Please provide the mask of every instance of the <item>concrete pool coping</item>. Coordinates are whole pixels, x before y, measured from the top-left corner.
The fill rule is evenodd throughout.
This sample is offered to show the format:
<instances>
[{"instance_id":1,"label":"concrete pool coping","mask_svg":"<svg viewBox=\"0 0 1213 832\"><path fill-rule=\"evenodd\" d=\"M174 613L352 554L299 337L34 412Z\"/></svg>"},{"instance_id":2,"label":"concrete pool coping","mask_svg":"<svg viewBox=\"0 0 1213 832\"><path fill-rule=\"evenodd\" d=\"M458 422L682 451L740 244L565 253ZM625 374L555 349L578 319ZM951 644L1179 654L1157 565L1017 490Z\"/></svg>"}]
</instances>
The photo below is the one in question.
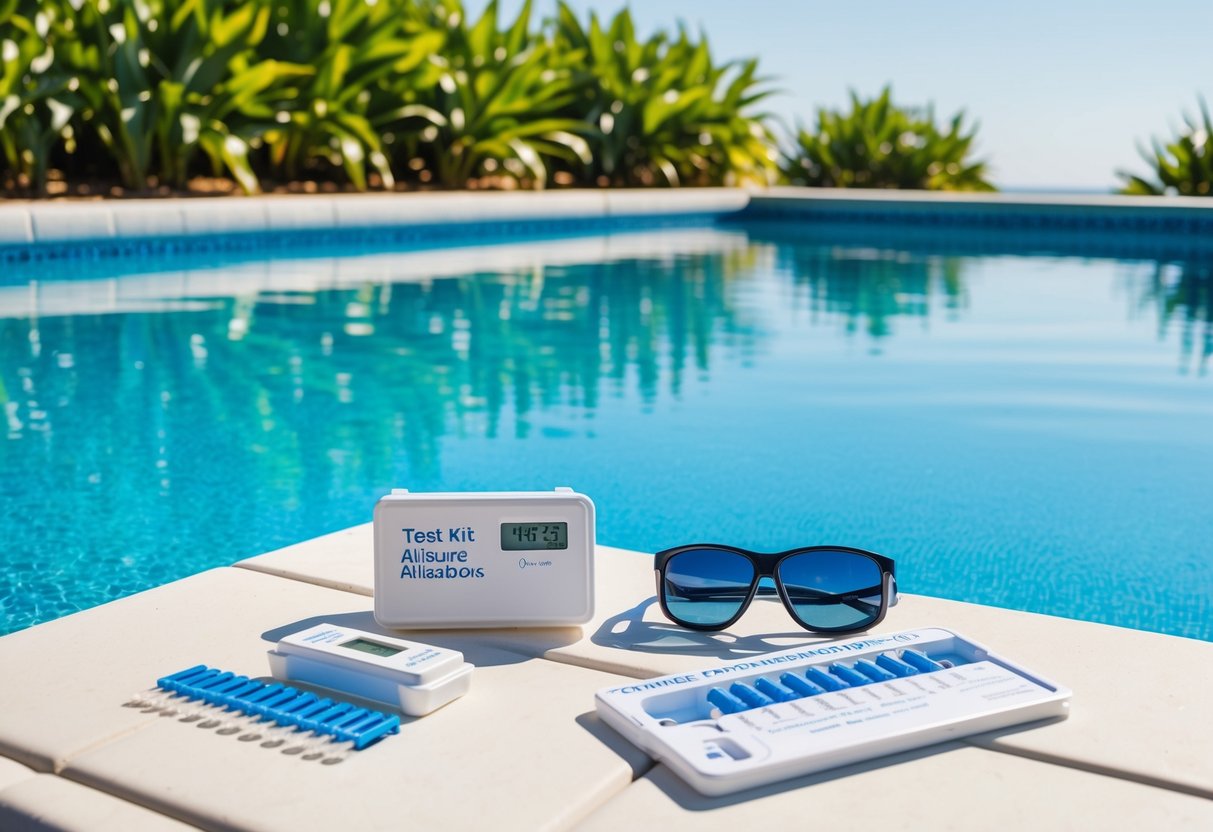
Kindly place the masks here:
<instances>
[{"instance_id":1,"label":"concrete pool coping","mask_svg":"<svg viewBox=\"0 0 1213 832\"><path fill-rule=\"evenodd\" d=\"M203 573L0 638L0 666L18 670L0 692L0 785L0 818L66 811L78 804L121 803L143 821L254 829L397 828L404 818L395 783L427 797L409 806L420 828L474 828L489 821L504 829L604 827L624 822L652 826L770 824L809 810L818 823L847 823L866 794L883 796L865 805L865 821L896 829L917 828L946 808L954 826L982 811L1002 828L1073 828L1099 820L1115 828L1135 819L1182 828L1213 824L1213 723L1203 717L1203 693L1213 681L1213 643L911 595L905 597L877 632L941 625L975 639L1074 690L1073 713L1066 721L1017 727L717 799L699 797L596 720L591 693L619 681L726 663L747 651L784 649L818 641L795 629L779 604L757 603L737 627L719 638L672 630L652 604L651 556L599 546L597 562L597 616L583 628L418 632L410 637L462 650L477 667L470 694L431 716L405 723L402 733L331 767L290 757L123 704L159 676L200 662L251 675L266 674L265 650L284 634L326 619L378 631L370 614L370 526L360 526ZM37 778L67 781L55 789L30 782Z\"/></svg>"},{"instance_id":2,"label":"concrete pool coping","mask_svg":"<svg viewBox=\"0 0 1213 832\"><path fill-rule=\"evenodd\" d=\"M126 239L153 240L197 236L309 231L319 229L365 229L416 225L498 223L543 220L602 220L621 217L638 218L678 215L716 215L743 210L749 198L745 190L724 188L665 191L434 192L402 194L286 195L215 198L24 202L0 201L0 246L34 246L93 243Z\"/></svg>"},{"instance_id":3,"label":"concrete pool coping","mask_svg":"<svg viewBox=\"0 0 1213 832\"><path fill-rule=\"evenodd\" d=\"M28 256L51 247L92 247L128 241L154 242L195 238L304 234L318 230L348 232L390 228L554 223L591 230L613 220L640 223L671 217L730 218L873 224L897 223L927 227L1063 230L1072 232L1117 231L1202 237L1213 229L1213 199L1197 197L995 193L989 194L772 187L767 189L713 188L672 190L565 190L538 192L427 192L400 194L281 195L213 198L33 201L0 200L0 254Z\"/></svg>"}]
</instances>

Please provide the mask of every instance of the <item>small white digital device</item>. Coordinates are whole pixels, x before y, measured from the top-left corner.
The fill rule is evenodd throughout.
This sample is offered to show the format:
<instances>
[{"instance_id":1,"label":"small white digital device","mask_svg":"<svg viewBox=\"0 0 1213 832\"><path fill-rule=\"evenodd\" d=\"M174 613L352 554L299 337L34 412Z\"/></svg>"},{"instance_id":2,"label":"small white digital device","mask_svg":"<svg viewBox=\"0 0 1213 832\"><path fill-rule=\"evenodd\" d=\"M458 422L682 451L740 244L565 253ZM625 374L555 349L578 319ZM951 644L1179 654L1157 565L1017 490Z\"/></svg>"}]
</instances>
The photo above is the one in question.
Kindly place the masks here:
<instances>
[{"instance_id":1,"label":"small white digital device","mask_svg":"<svg viewBox=\"0 0 1213 832\"><path fill-rule=\"evenodd\" d=\"M676 773L701 794L719 795L1012 725L1068 715L1071 692L946 629L929 628L888 635L862 637L751 657L721 666L628 683L600 691L596 696L597 712L605 722Z\"/></svg>"},{"instance_id":2,"label":"small white digital device","mask_svg":"<svg viewBox=\"0 0 1213 832\"><path fill-rule=\"evenodd\" d=\"M386 704L411 716L424 716L465 693L470 687L473 665L465 661L461 652L326 623L284 637L268 655L272 676L277 680L302 682Z\"/></svg>"},{"instance_id":3,"label":"small white digital device","mask_svg":"<svg viewBox=\"0 0 1213 832\"><path fill-rule=\"evenodd\" d=\"M375 583L374 617L381 626L397 629L550 626L581 624L592 618L594 605L594 505L589 498L566 487L543 492L412 493L398 488L377 502L374 512Z\"/></svg>"}]
</instances>

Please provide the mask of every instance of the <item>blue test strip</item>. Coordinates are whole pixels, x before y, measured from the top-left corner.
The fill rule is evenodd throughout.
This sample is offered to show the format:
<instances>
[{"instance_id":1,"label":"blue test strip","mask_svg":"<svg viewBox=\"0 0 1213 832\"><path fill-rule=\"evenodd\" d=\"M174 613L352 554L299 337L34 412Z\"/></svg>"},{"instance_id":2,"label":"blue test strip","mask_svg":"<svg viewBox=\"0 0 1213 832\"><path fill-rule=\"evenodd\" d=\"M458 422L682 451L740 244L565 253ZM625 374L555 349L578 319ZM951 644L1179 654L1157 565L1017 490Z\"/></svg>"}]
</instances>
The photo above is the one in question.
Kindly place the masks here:
<instances>
[{"instance_id":1,"label":"blue test strip","mask_svg":"<svg viewBox=\"0 0 1213 832\"><path fill-rule=\"evenodd\" d=\"M897 677L892 673L879 667L875 664L865 659L855 661L852 665L853 669L875 682L882 682L894 680Z\"/></svg>"},{"instance_id":2,"label":"blue test strip","mask_svg":"<svg viewBox=\"0 0 1213 832\"><path fill-rule=\"evenodd\" d=\"M731 685L729 690L738 698L745 702L751 708L765 707L774 704L774 700L770 697L744 684L738 682Z\"/></svg>"},{"instance_id":3,"label":"blue test strip","mask_svg":"<svg viewBox=\"0 0 1213 832\"><path fill-rule=\"evenodd\" d=\"M334 701L327 699L318 699L302 708L294 713L296 724L301 728L307 729L308 721L313 717L324 712L329 709L334 705Z\"/></svg>"},{"instance_id":4,"label":"blue test strip","mask_svg":"<svg viewBox=\"0 0 1213 832\"><path fill-rule=\"evenodd\" d=\"M383 713L369 712L364 714L360 718L349 720L337 729L337 737L346 740L352 740L364 731L372 727L387 717Z\"/></svg>"},{"instance_id":5,"label":"blue test strip","mask_svg":"<svg viewBox=\"0 0 1213 832\"><path fill-rule=\"evenodd\" d=\"M247 680L238 687L223 694L219 699L217 703L225 707L239 710L237 703L250 694L261 690L266 687L265 683L254 680Z\"/></svg>"},{"instance_id":6,"label":"blue test strip","mask_svg":"<svg viewBox=\"0 0 1213 832\"><path fill-rule=\"evenodd\" d=\"M355 708L333 722L329 724L332 730L332 734L340 740L345 741L356 735L354 728L367 722L368 718L378 714L365 708Z\"/></svg>"},{"instance_id":7,"label":"blue test strip","mask_svg":"<svg viewBox=\"0 0 1213 832\"><path fill-rule=\"evenodd\" d=\"M190 679L211 673L216 673L219 671L213 671L205 665L198 665L163 678L157 680L157 686L166 690L173 690L176 684L187 682Z\"/></svg>"},{"instance_id":8,"label":"blue test strip","mask_svg":"<svg viewBox=\"0 0 1213 832\"><path fill-rule=\"evenodd\" d=\"M400 720L398 716L321 698L317 694L278 683L267 683L200 665L158 679L157 685L160 689L222 708L334 738L342 742L351 742L356 750L363 749L384 736L399 732Z\"/></svg>"},{"instance_id":9,"label":"blue test strip","mask_svg":"<svg viewBox=\"0 0 1213 832\"><path fill-rule=\"evenodd\" d=\"M923 653L919 651L911 649L904 649L901 654L901 659L924 673L936 671L944 669L944 666L933 660Z\"/></svg>"},{"instance_id":10,"label":"blue test strip","mask_svg":"<svg viewBox=\"0 0 1213 832\"><path fill-rule=\"evenodd\" d=\"M794 674L789 672L781 675L780 682L788 688L794 691L801 697L815 696L826 692L825 689Z\"/></svg>"},{"instance_id":11,"label":"blue test strip","mask_svg":"<svg viewBox=\"0 0 1213 832\"><path fill-rule=\"evenodd\" d=\"M381 722L363 729L352 739L355 749L361 749L374 742L385 735L399 731L400 718L394 715L387 715Z\"/></svg>"},{"instance_id":12,"label":"blue test strip","mask_svg":"<svg viewBox=\"0 0 1213 832\"><path fill-rule=\"evenodd\" d=\"M229 694L246 686L249 681L248 677L242 676L236 676L220 684L217 684L207 689L204 696L205 701L211 704L221 704Z\"/></svg>"},{"instance_id":13,"label":"blue test strip","mask_svg":"<svg viewBox=\"0 0 1213 832\"><path fill-rule=\"evenodd\" d=\"M203 667L200 671L196 668L159 680L158 685L161 689L172 692L182 694L187 690L191 690L192 686L221 675L219 670Z\"/></svg>"},{"instance_id":14,"label":"blue test strip","mask_svg":"<svg viewBox=\"0 0 1213 832\"><path fill-rule=\"evenodd\" d=\"M749 707L746 703L731 693L721 688L712 688L707 694L707 701L724 714L728 714L740 712L748 709Z\"/></svg>"},{"instance_id":15,"label":"blue test strip","mask_svg":"<svg viewBox=\"0 0 1213 832\"><path fill-rule=\"evenodd\" d=\"M841 690L850 686L836 677L816 667L809 667L804 674L806 679L810 682L819 686L825 690L831 692Z\"/></svg>"},{"instance_id":16,"label":"blue test strip","mask_svg":"<svg viewBox=\"0 0 1213 832\"><path fill-rule=\"evenodd\" d=\"M876 664L888 671L899 677L905 677L918 674L920 671L916 668L904 662L890 654L885 653L878 656L876 660Z\"/></svg>"},{"instance_id":17,"label":"blue test strip","mask_svg":"<svg viewBox=\"0 0 1213 832\"><path fill-rule=\"evenodd\" d=\"M316 726L320 725L329 724L339 716L344 713L353 709L353 705L349 703L335 703L329 708L316 714L311 714L301 718L301 726L308 730L317 730Z\"/></svg>"},{"instance_id":18,"label":"blue test strip","mask_svg":"<svg viewBox=\"0 0 1213 832\"><path fill-rule=\"evenodd\" d=\"M853 687L869 684L872 680L851 668L845 665L838 663L834 663L829 666L828 671L832 674Z\"/></svg>"},{"instance_id":19,"label":"blue test strip","mask_svg":"<svg viewBox=\"0 0 1213 832\"><path fill-rule=\"evenodd\" d=\"M221 671L201 681L195 681L191 682L186 685L187 689L200 692L205 691L224 684L236 676L230 671Z\"/></svg>"},{"instance_id":20,"label":"blue test strip","mask_svg":"<svg viewBox=\"0 0 1213 832\"><path fill-rule=\"evenodd\" d=\"M264 685L259 689L252 692L240 698L240 706L238 709L250 715L257 715L256 707L262 702L266 701L279 694L285 687L280 684L273 684L271 685Z\"/></svg>"},{"instance_id":21,"label":"blue test strip","mask_svg":"<svg viewBox=\"0 0 1213 832\"><path fill-rule=\"evenodd\" d=\"M755 680L754 687L760 692L777 702L784 702L799 698L803 695L795 692L782 684L763 677Z\"/></svg>"},{"instance_id":22,"label":"blue test strip","mask_svg":"<svg viewBox=\"0 0 1213 832\"><path fill-rule=\"evenodd\" d=\"M251 710L253 714L266 719L273 719L273 715L278 707L294 700L300 692L295 689L282 685L282 688L271 696L256 703Z\"/></svg>"},{"instance_id":23,"label":"blue test strip","mask_svg":"<svg viewBox=\"0 0 1213 832\"><path fill-rule=\"evenodd\" d=\"M318 698L314 693L305 692L288 702L278 707L272 715L273 722L285 727L292 727L298 724L296 713L317 702Z\"/></svg>"}]
</instances>

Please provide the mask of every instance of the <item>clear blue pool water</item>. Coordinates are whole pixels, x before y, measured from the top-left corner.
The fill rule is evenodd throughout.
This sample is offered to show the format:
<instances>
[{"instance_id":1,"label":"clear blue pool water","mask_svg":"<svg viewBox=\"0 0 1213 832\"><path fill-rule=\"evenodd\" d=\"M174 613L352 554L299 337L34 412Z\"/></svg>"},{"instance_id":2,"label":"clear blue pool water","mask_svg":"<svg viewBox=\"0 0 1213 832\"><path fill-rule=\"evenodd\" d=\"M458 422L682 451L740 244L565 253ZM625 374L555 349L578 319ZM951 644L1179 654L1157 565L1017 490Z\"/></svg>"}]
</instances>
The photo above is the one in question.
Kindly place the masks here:
<instances>
[{"instance_id":1,"label":"clear blue pool water","mask_svg":"<svg viewBox=\"0 0 1213 832\"><path fill-rule=\"evenodd\" d=\"M307 258L204 266L199 260L106 262L11 268L0 281L0 391L6 434L0 445L1 631L9 631L370 518L372 504L386 489L522 489L572 485L596 498L601 542L645 551L708 539L762 550L835 542L895 556L903 590L1213 640L1213 379L1213 271L1208 263L959 252L894 245L881 229L791 229L756 224L634 233L426 253L309 252Z\"/></svg>"}]
</instances>

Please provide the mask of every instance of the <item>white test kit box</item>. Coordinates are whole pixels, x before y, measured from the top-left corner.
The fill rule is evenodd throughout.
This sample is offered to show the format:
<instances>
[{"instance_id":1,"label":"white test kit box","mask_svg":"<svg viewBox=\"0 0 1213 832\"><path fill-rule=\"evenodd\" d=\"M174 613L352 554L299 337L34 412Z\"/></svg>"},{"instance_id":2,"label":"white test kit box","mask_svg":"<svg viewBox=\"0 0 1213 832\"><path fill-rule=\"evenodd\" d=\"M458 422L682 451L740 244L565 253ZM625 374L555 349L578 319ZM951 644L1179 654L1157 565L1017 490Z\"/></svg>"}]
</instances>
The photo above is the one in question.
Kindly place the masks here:
<instances>
[{"instance_id":1,"label":"white test kit box","mask_svg":"<svg viewBox=\"0 0 1213 832\"><path fill-rule=\"evenodd\" d=\"M581 624L592 618L594 605L594 505L589 498L566 487L542 492L411 492L397 488L375 505L373 526L375 557L374 618L382 626L395 629L550 626Z\"/></svg>"},{"instance_id":2,"label":"white test kit box","mask_svg":"<svg viewBox=\"0 0 1213 832\"><path fill-rule=\"evenodd\" d=\"M303 682L386 704L410 716L423 716L465 694L469 690L473 666L457 651L358 630L338 624L323 623L284 637L268 655L272 675L278 680Z\"/></svg>"},{"instance_id":3,"label":"white test kit box","mask_svg":"<svg viewBox=\"0 0 1213 832\"><path fill-rule=\"evenodd\" d=\"M946 629L927 628L883 636L866 636L757 656L717 667L633 682L598 692L595 705L601 718L658 761L663 762L701 794L719 795L1021 723L1068 716L1071 692Z\"/></svg>"}]
</instances>

